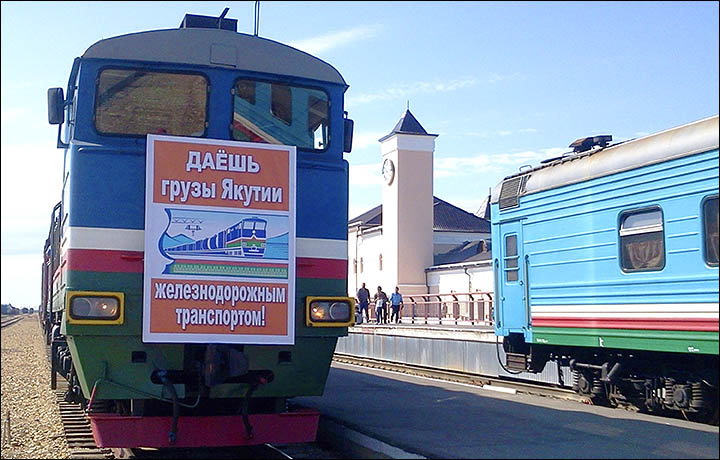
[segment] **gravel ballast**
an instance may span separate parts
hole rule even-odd
[[[1,458],[18,459],[50,458],[65,459],[70,458],[70,451],[64,437],[64,433],[55,394],[50,388],[50,369],[42,333],[38,320],[35,316],[29,316],[18,323],[2,329],[1,338],[1,387],[0,412],[2,433]]]

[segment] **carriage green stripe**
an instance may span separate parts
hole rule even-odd
[[[718,354],[718,332],[665,331],[661,330],[596,329],[588,328],[569,328],[533,327],[533,343],[538,344],[613,348],[671,352],[701,354]]]

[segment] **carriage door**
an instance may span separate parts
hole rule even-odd
[[[502,248],[496,261],[497,284],[499,288],[498,303],[499,310],[497,319],[500,323],[499,328],[516,332],[526,329],[529,323],[529,312],[526,297],[527,290],[526,270],[523,250],[522,221],[512,221],[500,224],[501,244]]]

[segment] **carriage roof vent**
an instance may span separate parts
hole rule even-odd
[[[190,14],[186,14],[179,28],[197,28],[218,29],[229,30],[237,33],[237,19],[232,19],[224,18],[230,8],[225,8],[222,14],[218,17],[200,15]]]
[[[595,147],[605,148],[610,141],[612,141],[612,135],[601,135],[597,136],[582,138],[578,139],[568,146],[572,148],[574,153],[579,153],[587,151],[592,149]]]
[[[530,175],[526,174],[521,176],[516,176],[506,179],[502,184],[499,200],[499,209],[502,210],[509,208],[515,207],[519,205],[519,196],[524,192],[526,183]]]

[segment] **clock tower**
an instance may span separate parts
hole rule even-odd
[[[436,134],[428,134],[408,109],[390,133],[379,140],[381,144],[383,186],[382,199],[382,246],[381,273],[383,290],[389,294],[398,286],[402,294],[419,294],[427,292],[425,269],[433,265],[433,154]]]

